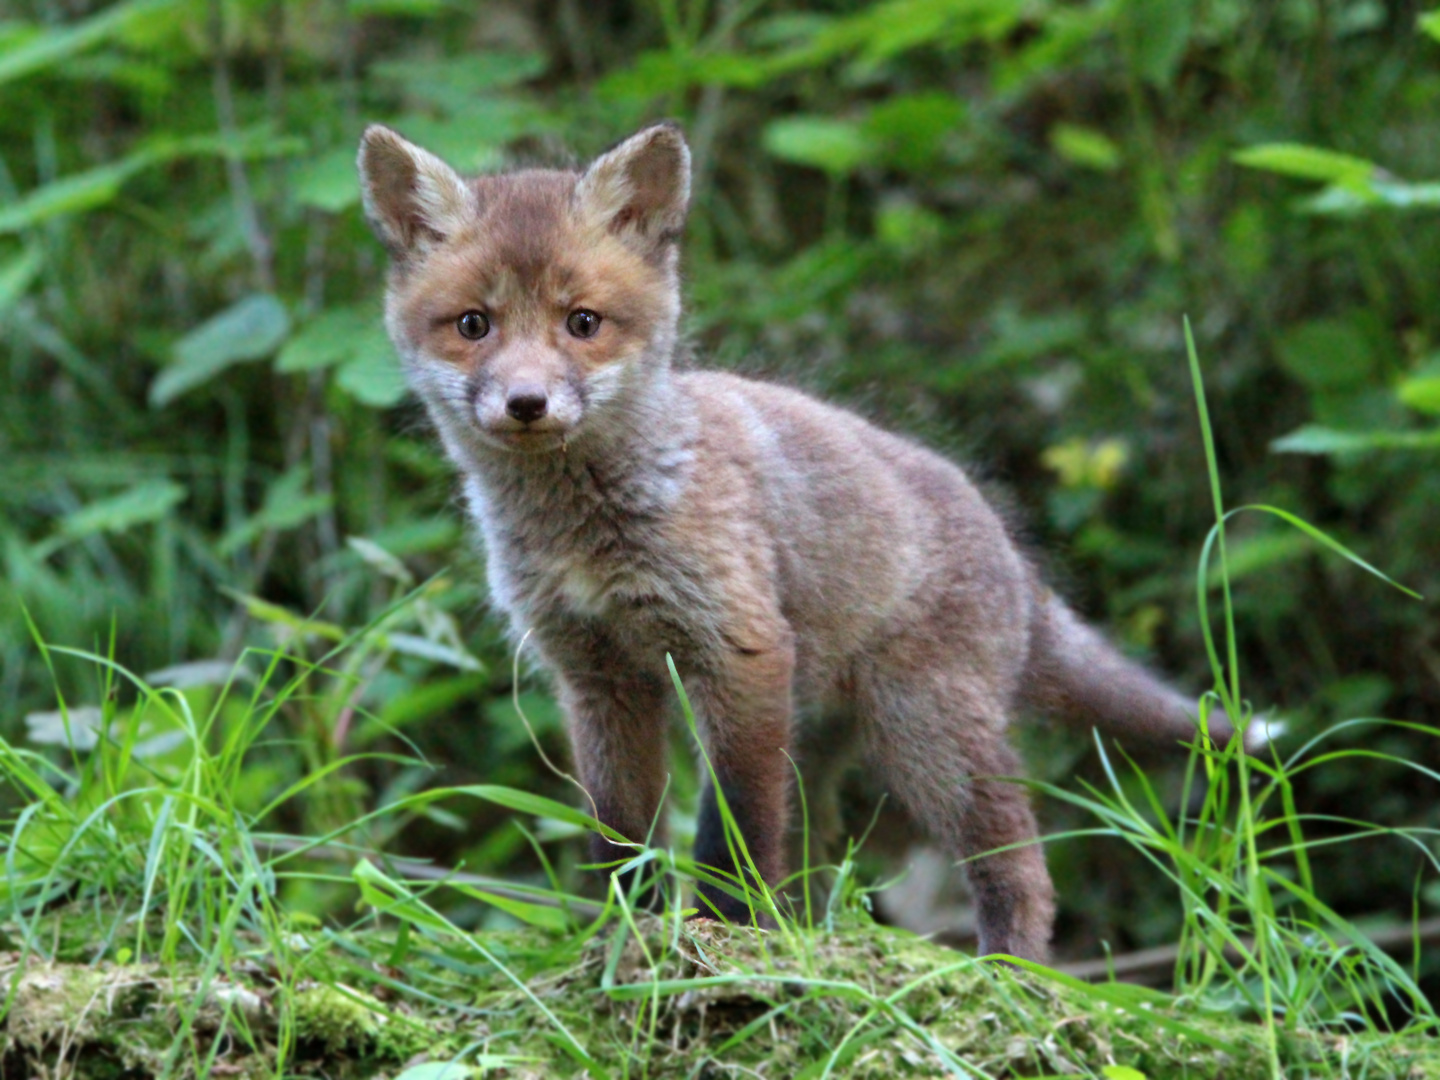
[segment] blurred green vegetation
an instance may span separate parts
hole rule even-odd
[[[1212,516],[1180,325],[1190,315],[1204,362],[1228,504],[1273,503],[1300,514],[1423,594],[1440,594],[1440,182],[1440,20],[1411,3],[1370,0],[652,0],[491,0],[475,6],[436,0],[127,0],[9,3],[0,17],[0,736],[55,744],[55,685],[72,705],[103,705],[91,666],[44,665],[25,614],[45,640],[98,650],[202,703],[246,645],[284,641],[314,657],[360,628],[362,644],[283,710],[289,737],[252,756],[236,804],[252,810],[346,754],[374,754],[308,787],[274,827],[319,833],[422,786],[494,781],[569,797],[535,754],[522,714],[553,757],[565,752],[558,711],[522,663],[520,687],[460,521],[451,474],[402,384],[379,318],[385,259],[361,219],[352,160],[363,124],[382,120],[466,170],[584,159],[651,118],[681,119],[695,149],[695,200],[685,248],[690,330],[699,360],[800,383],[967,460],[1011,495],[1017,526],[1080,608],[1196,693],[1210,683],[1194,603],[1194,561]],[[1230,560],[1249,693],[1291,723],[1285,746],[1349,717],[1440,715],[1440,627],[1433,604],[1411,602],[1259,515],[1232,528]],[[1062,901],[1061,950],[1119,949],[1173,939],[1181,915],[1159,879],[1118,846],[1065,841],[1049,851]],[[435,807],[364,839],[487,873],[540,874],[543,850],[563,877],[579,857],[562,827],[533,838],[500,815]],[[1357,758],[1306,774],[1295,795],[1303,812],[1420,828],[1440,826],[1440,807],[1422,775],[1385,761]],[[1422,856],[1384,839],[1313,861],[1326,899],[1348,914],[1409,915]],[[1036,731],[1028,755],[1041,779],[1097,775],[1085,741]],[[1433,741],[1361,727],[1339,739],[1438,768]],[[317,914],[351,894],[312,889]],[[1052,830],[1079,823],[1047,804]]]

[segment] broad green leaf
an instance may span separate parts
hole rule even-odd
[[[543,75],[547,66],[545,57],[538,53],[521,53],[488,50],[480,53],[468,52],[447,59],[401,60],[380,61],[369,68],[370,77],[401,84],[408,94],[452,113],[462,113],[486,92],[513,87]],[[493,134],[481,128],[486,137],[493,140]]]
[[[506,164],[502,147],[506,141],[534,132],[541,125],[536,111],[520,101],[487,99],[473,104],[467,112],[458,116],[435,116],[433,110],[425,114],[407,114],[395,118],[394,126],[408,139],[435,154],[462,172],[481,172],[494,170]]]
[[[772,155],[785,160],[818,168],[834,175],[843,175],[876,158],[876,148],[872,140],[857,123],[827,117],[798,115],[774,121],[767,126],[763,135],[763,144]]]
[[[378,715],[369,716],[351,734],[350,745],[363,748],[378,738],[460,706],[466,701],[482,700],[486,682],[478,676],[465,675],[432,678],[391,695],[378,708]]]
[[[463,671],[478,672],[483,670],[483,665],[467,652],[444,643],[416,635],[392,632],[383,636],[383,644],[398,653],[446,665]]]
[[[909,199],[893,198],[882,201],[875,214],[875,233],[878,240],[885,246],[902,254],[912,254],[937,247],[944,235],[945,219],[934,211]]]
[[[376,909],[386,911],[417,926],[435,933],[447,934],[453,931],[453,927],[414,896],[403,884],[388,877],[367,859],[361,858],[352,870],[352,876],[361,892],[362,899]]]
[[[179,73],[161,63],[138,59],[112,51],[72,58],[62,63],[55,74],[69,81],[83,82],[108,83],[129,93],[155,100],[176,92]]]
[[[1440,207],[1440,183],[1434,182],[1413,183],[1381,177],[1372,177],[1369,183],[1369,191],[1380,203],[1399,209],[1431,209]]]
[[[1141,78],[1162,89],[1170,85],[1188,47],[1193,15],[1193,0],[1127,0],[1123,9],[1122,18],[1128,52]]]
[[[493,728],[492,734],[497,752],[505,754],[530,745],[532,730],[538,738],[564,731],[564,715],[558,703],[549,694],[538,691],[526,691],[517,695],[498,697],[487,703],[484,712],[486,720]]]
[[[360,190],[356,170],[356,151],[349,147],[341,147],[298,165],[292,177],[292,193],[298,204],[337,214],[360,202]]]
[[[1440,208],[1440,182],[1411,183],[1399,180],[1371,177],[1362,184],[1341,185],[1332,183],[1316,194],[1297,201],[1296,208],[1302,213],[1331,216],[1352,216],[1382,205],[1401,210],[1419,210]]]
[[[1429,414],[1440,414],[1440,363],[1432,362],[1427,368],[1404,380],[1397,388],[1397,395],[1403,404],[1417,411]]]
[[[1291,375],[1312,389],[1337,389],[1363,385],[1374,369],[1376,357],[1369,337],[1353,318],[1324,318],[1303,323],[1288,331],[1278,345],[1279,364]]]
[[[1105,135],[1096,129],[1065,123],[1059,123],[1051,130],[1050,137],[1051,146],[1059,156],[1076,165],[1104,172],[1113,172],[1121,166],[1121,156],[1119,148]]]
[[[1418,15],[1417,23],[1418,29],[1429,36],[1434,40],[1440,41],[1440,9]]]
[[[538,904],[504,896],[458,882],[451,885],[456,891],[502,910],[526,924],[555,932],[563,932],[572,928],[574,920],[562,909],[554,906]]]
[[[1288,531],[1267,531],[1259,534],[1229,538],[1224,576],[1218,563],[1211,566],[1207,576],[1207,584],[1212,588],[1220,588],[1226,575],[1232,583],[1266,569],[1295,560],[1310,550],[1310,543],[1304,536]]]
[[[146,150],[119,161],[58,179],[31,191],[17,201],[0,208],[0,235],[18,232],[58,216],[91,210],[113,201],[126,181],[140,171],[155,163],[157,159],[155,152]]]
[[[22,297],[37,277],[43,261],[42,251],[37,247],[31,247],[15,257],[0,265],[0,314],[4,313]]]
[[[301,634],[318,636],[335,642],[344,641],[346,634],[342,628],[332,623],[304,618],[281,606],[247,594],[239,593],[229,589],[221,590],[242,604],[251,617],[261,622],[291,630]]]
[[[964,101],[949,93],[921,93],[895,96],[872,108],[863,121],[863,131],[869,144],[877,148],[887,160],[904,169],[921,169],[932,163],[940,155],[948,135],[967,124],[969,113]]]
[[[437,14],[451,6],[451,0],[347,0],[346,7],[348,12],[352,17],[377,16],[425,17]]]
[[[346,545],[374,570],[408,588],[413,587],[415,579],[402,561],[385,548],[371,539],[361,536],[350,536],[346,538]]]
[[[1121,1065],[1107,1065],[1102,1067],[1101,1072],[1106,1080],[1148,1080],[1147,1075],[1132,1067]]]
[[[175,506],[185,499],[187,492],[183,486],[171,480],[154,480],[144,482],[121,494],[93,502],[65,516],[60,523],[59,533],[70,540],[103,532],[117,533],[162,518]]]
[[[603,825],[594,818],[555,800],[517,789],[496,785],[465,785],[447,789],[438,789],[436,795],[463,794],[482,799],[518,812],[538,817],[552,818],[564,823],[586,829],[598,831],[614,839],[625,839],[613,829]]]
[[[306,491],[310,481],[310,471],[307,466],[297,465],[283,474],[270,485],[260,508],[256,513],[227,533],[217,546],[217,553],[227,558],[268,531],[284,531],[298,526],[329,509],[333,502],[333,496]]]
[[[299,329],[282,347],[276,359],[276,370],[288,373],[310,371],[333,366],[357,354],[374,335],[377,318],[375,312],[347,306],[327,309]]]
[[[1423,450],[1440,449],[1440,428],[1426,431],[1374,431],[1356,432],[1335,430],[1317,425],[1307,425],[1271,442],[1270,447],[1274,452],[1321,455],[1338,454],[1351,454],[1380,450]]]
[[[872,66],[914,49],[930,45],[957,46],[973,40],[997,41],[1013,31],[1033,8],[1027,0],[883,0],[848,16],[818,26],[805,42],[775,58],[770,67],[775,74],[818,66],[843,55],[856,54],[864,66]]]
[[[1261,202],[1244,202],[1235,209],[1223,227],[1226,260],[1240,281],[1246,284],[1259,278],[1269,267],[1273,255],[1275,240]]]
[[[62,215],[86,212],[107,204],[115,199],[126,182],[144,169],[186,156],[219,156],[249,159],[282,156],[303,150],[305,143],[292,137],[275,135],[264,125],[247,130],[228,140],[217,134],[196,136],[179,139],[164,137],[153,140],[120,160],[60,178],[33,190],[15,202],[0,208],[0,234],[15,233]]]
[[[1251,504],[1238,507],[1225,512],[1224,519],[1228,520],[1241,514],[1256,511],[1270,515],[1290,525],[1314,541],[1400,591],[1416,599],[1424,599],[1420,594],[1395,580],[1375,567],[1325,532],[1287,510],[1264,504]],[[1208,564],[1208,550],[1222,526],[1218,523],[1211,530],[1204,547],[1206,554],[1201,565]]]
[[[404,377],[392,347],[382,328],[375,325],[359,343],[351,357],[345,361],[336,373],[336,384],[362,403],[377,408],[390,408],[403,400],[406,392]]]
[[[770,77],[769,67],[761,58],[733,53],[693,54],[667,49],[642,53],[633,64],[609,73],[596,85],[595,93],[600,100],[610,102],[627,99],[649,101],[659,96],[678,93],[695,86],[720,86],[752,89],[764,84]]]
[[[1096,54],[1095,39],[1112,31],[1115,23],[1115,4],[1105,3],[1089,5],[1065,5],[1055,7],[1048,11],[1038,34],[1008,50],[1009,55],[997,57],[994,80],[995,90],[1009,99],[1019,99],[1034,83],[1049,80],[1055,71],[1086,62],[1086,58]]]
[[[0,84],[43,70],[97,45],[121,32],[134,19],[174,6],[175,0],[126,0],[74,24],[45,30],[0,53]]]
[[[187,157],[213,157],[232,158],[244,161],[261,160],[298,155],[306,152],[307,142],[299,137],[278,132],[268,120],[243,129],[229,136],[216,132],[179,138],[161,137],[148,144],[158,162]]]
[[[184,393],[209,381],[234,364],[264,358],[279,348],[289,333],[290,321],[283,304],[274,295],[252,294],[216,315],[181,339],[173,349],[174,363],[162,371],[151,385],[149,399],[152,406],[162,407]]]
[[[1274,143],[1253,146],[1233,153],[1233,160],[1239,165],[1298,178],[1340,184],[1348,187],[1365,186],[1372,176],[1380,172],[1379,167],[1368,160],[1326,149],[1291,143]]]

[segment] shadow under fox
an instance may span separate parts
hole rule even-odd
[[[1024,787],[994,779],[1020,772],[1005,729],[1023,704],[1070,723],[1171,742],[1194,738],[1193,710],[1187,701],[1114,650],[1046,588],[964,472],[938,455],[795,391],[718,372],[673,369],[681,306],[677,251],[689,200],[689,152],[679,128],[663,124],[642,130],[579,172],[537,169],[463,179],[442,161],[379,125],[366,130],[359,160],[367,216],[392,257],[385,320],[408,375],[462,476],[468,508],[484,539],[492,597],[554,673],[581,778],[602,820],[630,838],[644,838],[660,811],[674,694],[664,660],[671,653],[695,708],[702,740],[756,865],[770,884],[784,876],[792,747],[825,748],[832,734],[813,727],[800,736],[797,704],[812,725],[843,711],[886,787],[930,834],[960,857],[1022,844],[968,863],[983,951],[1044,958],[1053,920],[1053,893]],[[733,873],[713,789],[703,792],[695,858]],[[744,903],[704,885],[700,900],[728,918],[748,918]],[[608,862],[622,852],[595,837],[595,856]]]

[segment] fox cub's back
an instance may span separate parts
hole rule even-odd
[[[854,414],[792,389],[719,372],[693,372],[676,380],[694,400],[707,437],[701,439],[695,474],[697,498],[704,499],[706,483],[722,470],[739,467],[759,494],[768,536],[779,555],[783,598],[789,617],[816,639],[816,647],[837,658],[907,625],[916,630],[937,598],[964,592],[974,607],[973,630],[1010,654],[1023,650],[1029,603],[1028,571],[1007,536],[1003,524],[959,468],[934,453],[876,427]],[[976,642],[977,660],[990,647]]]

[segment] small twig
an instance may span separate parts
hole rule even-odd
[[[334,0],[335,13],[341,29],[340,50],[340,95],[344,130],[347,136],[352,135],[358,138],[358,130],[360,110],[359,99],[358,58],[358,29],[347,0]]]
[[[285,129],[286,111],[285,53],[286,25],[284,0],[271,0],[265,15],[267,37],[264,67],[264,82],[267,113],[278,131]],[[282,202],[287,165],[283,158],[277,156],[272,163],[270,173],[274,190],[272,197],[276,203]]]
[[[692,175],[692,197],[696,197],[707,190],[714,165],[714,150],[722,126],[726,94],[721,84],[711,84],[704,87],[691,131]],[[709,44],[712,48],[721,49],[731,46],[733,37],[733,24],[737,8],[736,0],[723,0],[717,14],[717,28],[713,39]]]
[[[317,494],[330,497],[330,503],[317,517],[316,534],[321,556],[320,565],[330,566],[329,558],[339,547],[339,526],[334,501],[335,492],[331,425],[328,411],[323,406],[323,395],[327,380],[323,371],[312,371],[307,374],[303,413],[309,417],[309,448],[313,487]],[[326,243],[329,231],[328,221],[322,213],[312,209],[307,215],[305,302],[309,315],[313,317],[324,308],[327,277]]]
[[[244,165],[234,148],[238,143],[238,128],[226,49],[223,6],[220,0],[209,0],[208,34],[213,57],[212,81],[219,129],[231,151],[224,156],[229,187],[253,263],[257,285],[263,292],[274,292],[275,286],[272,245],[262,226],[259,213]]]

